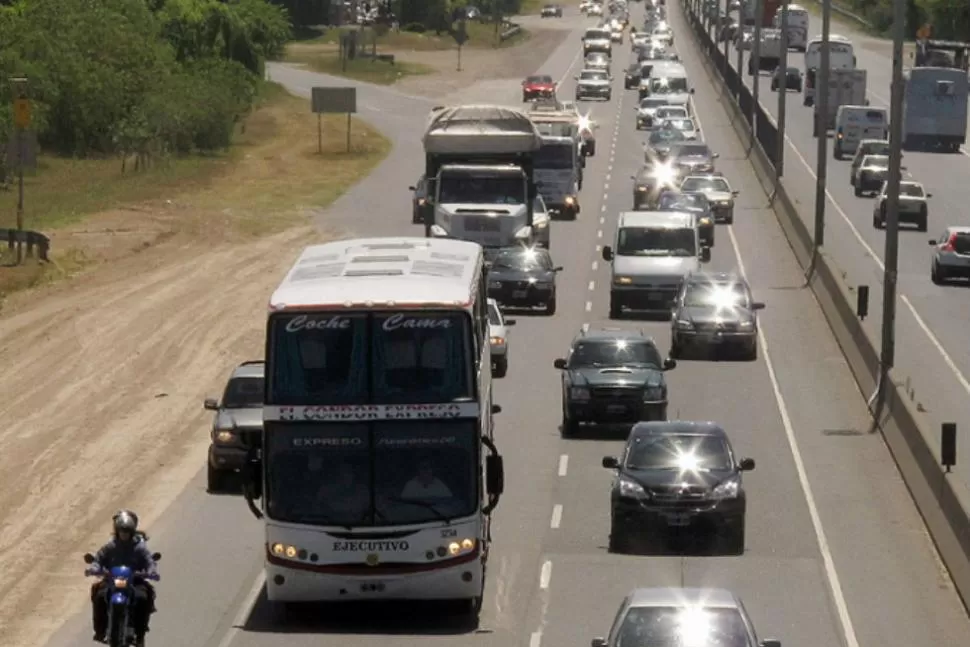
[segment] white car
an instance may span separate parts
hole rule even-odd
[[[611,67],[611,62],[609,57],[605,54],[599,52],[595,52],[587,55],[584,61],[584,69],[593,70],[600,70],[609,72]]]
[[[551,237],[551,217],[543,199],[541,196],[537,196],[534,203],[533,212],[533,230],[535,233],[535,241],[537,245],[546,249],[550,249]]]
[[[699,139],[700,132],[693,120],[689,118],[666,118],[660,125],[661,128],[666,127],[671,127],[681,132],[685,140],[692,141]]]
[[[653,128],[654,123],[659,123],[656,119],[656,113],[662,108],[668,105],[665,98],[645,97],[640,100],[637,110],[636,117],[636,126],[637,130]]]
[[[667,120],[688,119],[690,116],[687,108],[683,106],[667,104],[656,111],[655,118],[659,123]]]
[[[899,224],[915,224],[920,232],[928,231],[928,200],[933,194],[926,193],[922,184],[914,181],[901,181],[899,197]],[[881,229],[886,227],[888,197],[887,192],[888,182],[885,182],[876,198],[872,216],[874,228]]]
[[[507,374],[509,346],[508,337],[508,328],[515,325],[515,319],[505,319],[496,300],[491,298],[487,300],[490,334],[490,342],[492,369],[492,377],[501,378]]]

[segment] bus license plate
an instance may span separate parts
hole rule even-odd
[[[384,591],[386,587],[384,582],[378,581],[367,581],[369,582],[364,582],[359,585],[360,591],[362,593],[380,593]]]
[[[514,290],[512,293],[512,297],[515,299],[521,299],[526,297],[529,291],[525,290]]]

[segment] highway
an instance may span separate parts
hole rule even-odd
[[[590,105],[599,124],[597,154],[588,164],[579,220],[553,223],[552,253],[565,268],[559,278],[559,308],[555,318],[515,314],[508,378],[496,381],[496,402],[503,406],[495,432],[506,463],[506,492],[496,512],[485,602],[478,630],[449,621],[436,610],[400,605],[310,610],[301,621],[282,624],[261,595],[262,531],[238,496],[207,496],[202,472],[152,530],[154,549],[163,552],[159,602],[148,644],[201,647],[307,647],[338,639],[346,647],[394,644],[417,647],[432,640],[443,647],[584,646],[592,636],[604,635],[624,594],[636,586],[724,586],[741,594],[762,638],[778,637],[786,647],[910,647],[915,644],[963,645],[970,625],[880,437],[864,434],[868,419],[864,402],[810,292],[802,288],[799,268],[694,50],[681,51],[696,89],[695,103],[708,142],[720,154],[719,166],[740,193],[734,227],[719,227],[710,268],[745,272],[758,299],[763,301],[761,351],[757,362],[682,362],[669,376],[672,417],[716,420],[727,428],[740,455],[756,458],[758,468],[745,479],[749,502],[747,553],[738,557],[694,555],[622,556],[607,553],[609,472],[600,467],[601,457],[619,452],[620,438],[561,439],[559,377],[552,365],[583,325],[640,326],[668,347],[669,323],[606,320],[609,274],[598,250],[611,238],[618,213],[631,207],[632,175],[642,162],[642,134],[634,131],[634,95],[623,91],[621,70],[630,46],[625,42],[616,55],[614,101]],[[421,235],[411,223],[409,186],[420,172],[419,139],[430,103],[371,88],[358,101],[362,115],[398,143],[388,160],[319,218],[320,225],[352,235]],[[568,12],[562,23],[574,31],[538,71],[565,79],[561,96],[571,98],[580,28],[588,21]],[[273,78],[305,96],[313,85],[344,84],[339,79],[273,66]],[[76,647],[91,638],[86,607],[49,642],[50,647]],[[474,88],[467,95],[517,105],[520,78]],[[634,24],[642,18],[640,4],[633,4]],[[685,29],[673,5],[675,30]]]
[[[927,426],[938,431],[942,422],[956,422],[961,430],[970,428],[970,348],[967,323],[970,319],[970,293],[965,285],[935,286],[930,280],[931,239],[939,238],[947,225],[970,225],[970,155],[962,148],[960,154],[904,152],[904,178],[920,181],[933,196],[929,202],[929,231],[924,234],[905,226],[900,229],[899,244],[896,360],[897,380],[910,386],[913,400],[922,405]],[[855,197],[849,181],[850,160],[834,161],[829,142],[828,157],[825,250],[843,272],[848,286],[870,285],[870,316],[865,323],[878,340],[880,334],[885,232],[872,227],[873,198]],[[786,146],[784,170],[785,185],[809,231],[814,230],[817,141],[812,135],[812,108],[802,106],[802,95],[791,90],[786,96]],[[875,40],[839,24],[833,31],[853,39],[858,67],[867,71],[870,105],[889,108],[892,64],[885,47],[874,47]],[[759,81],[760,103],[777,120],[779,95],[770,91],[770,75],[764,73]],[[958,465],[970,465],[970,441],[958,443]],[[804,54],[790,51],[787,62],[804,70]],[[970,470],[958,468],[954,475],[970,490]],[[809,31],[810,38],[821,32],[821,18],[813,14]],[[737,52],[732,47],[728,56],[733,68],[737,63]],[[753,78],[744,73],[743,78],[750,89]],[[932,439],[938,455],[939,432]],[[745,71],[749,52],[744,52]]]

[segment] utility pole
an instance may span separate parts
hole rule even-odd
[[[730,40],[725,37],[723,47],[724,65],[724,69],[722,72],[722,77],[727,78],[727,69],[730,64],[729,51]],[[718,38],[725,32],[730,12],[730,0],[724,0],[724,19],[721,25],[719,25]]]
[[[16,244],[17,264],[21,264],[23,260],[24,204],[24,169],[26,161],[26,132],[31,124],[31,106],[29,98],[28,79],[23,76],[9,79],[14,92],[13,111],[16,141],[18,178],[18,198],[16,216],[17,240]]]
[[[783,175],[784,169],[785,138],[786,134],[787,84],[788,50],[789,45],[788,30],[789,4],[788,0],[783,0],[781,16],[781,28],[779,70],[782,77],[777,80],[778,96],[778,115],[775,169],[776,173],[776,183],[780,183],[780,179]]]
[[[893,66],[892,87],[890,106],[890,146],[886,228],[884,259],[885,263],[882,323],[882,339],[880,383],[880,403],[884,399],[890,370],[894,367],[895,353],[895,334],[897,287],[899,219],[899,193],[901,180],[902,136],[902,119],[904,90],[902,80],[903,56],[906,16],[906,0],[894,0]]]
[[[756,115],[760,105],[759,100],[759,89],[761,46],[761,16],[763,9],[764,0],[756,0],[755,4],[754,19],[753,48],[752,55],[749,63],[753,70],[752,88],[753,108]]]
[[[828,111],[828,93],[830,62],[830,34],[831,0],[823,0],[822,9],[822,47],[820,61],[820,69],[815,70],[815,102],[814,113],[816,120],[816,130],[819,134],[817,141],[817,157],[814,238],[814,253],[818,254],[818,249],[824,245],[827,173],[827,133],[826,122]]]

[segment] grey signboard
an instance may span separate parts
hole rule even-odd
[[[37,135],[35,131],[25,131],[20,135],[22,142],[18,139],[18,135],[12,134],[6,145],[6,164],[8,168],[13,169],[17,168],[22,164],[25,169],[36,169],[38,148]]]
[[[347,114],[356,113],[356,87],[312,87],[312,112],[319,114]]]

